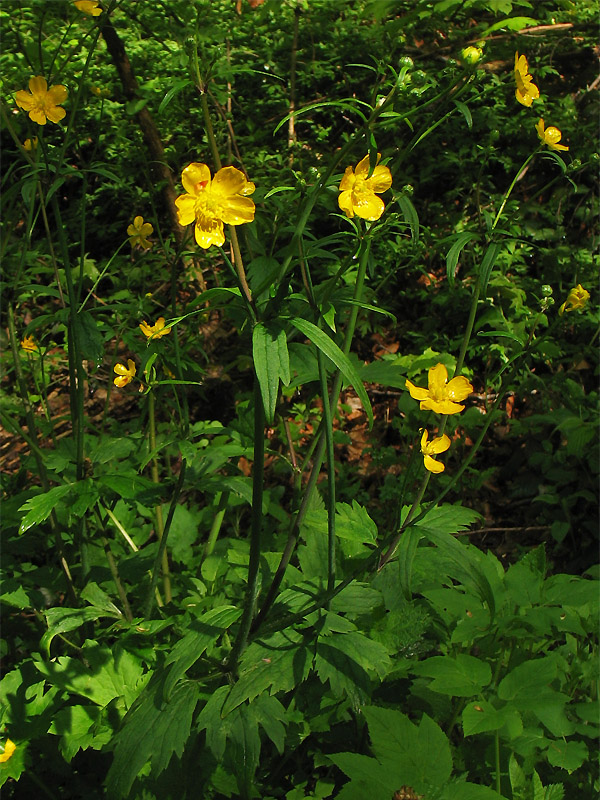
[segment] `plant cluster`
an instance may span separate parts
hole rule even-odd
[[[1,133],[10,158],[4,164],[3,376],[0,421],[11,450],[3,480],[3,678],[0,684],[0,786],[11,797],[167,798],[470,800],[552,800],[597,796],[600,783],[592,754],[598,735],[598,567],[595,556],[598,453],[596,443],[598,310],[594,295],[595,177],[589,72],[594,12],[587,0],[559,4],[521,0],[361,0],[351,5],[323,0],[175,0],[149,5],[115,1],[8,2],[1,12],[5,43]]]

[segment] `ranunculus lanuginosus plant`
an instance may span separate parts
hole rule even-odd
[[[176,198],[175,203],[177,207],[179,222],[183,227],[195,222],[194,234],[197,244],[205,250],[213,245],[222,246],[225,241],[223,224],[236,225],[252,222],[255,214],[255,203],[247,196],[255,192],[255,184],[247,180],[243,172],[232,166],[222,167],[212,178],[209,167],[203,163],[193,162],[182,171],[182,183],[185,193]]]
[[[368,221],[376,221],[382,216],[385,206],[383,200],[377,196],[392,187],[392,176],[388,166],[378,165],[382,155],[377,153],[377,163],[369,177],[369,167],[370,163],[368,154],[361,160],[355,169],[351,166],[347,167],[339,187],[338,206],[350,218],[357,216]]]
[[[429,472],[436,473],[442,473],[445,469],[445,465],[432,457],[448,450],[451,444],[450,439],[446,434],[434,438],[429,441],[428,436],[428,432],[425,428],[423,432],[420,445],[421,451],[424,458],[424,466]]]
[[[21,342],[21,348],[28,352],[37,352],[38,348],[34,335],[30,335],[23,338]]]
[[[538,99],[540,95],[538,87],[533,83],[533,79],[529,72],[529,68],[526,56],[515,52],[515,59],[514,74],[516,85],[516,90],[515,92],[518,102],[527,107],[531,107],[533,100]]]
[[[135,377],[136,373],[136,367],[135,363],[132,359],[128,359],[127,366],[121,363],[115,364],[113,370],[117,375],[114,379],[115,386],[122,388],[129,384]]]
[[[468,397],[473,391],[473,386],[465,376],[457,376],[448,381],[448,373],[444,364],[440,363],[429,369],[428,376],[428,389],[417,386],[407,379],[405,384],[409,391],[412,398],[420,401],[420,410],[432,410],[438,413],[450,415],[461,412],[465,407],[459,403]]]
[[[139,327],[143,334],[148,338],[159,339],[171,332],[171,327],[165,327],[165,317],[159,317],[154,325],[151,325],[144,321],[140,323]]]
[[[559,315],[576,310],[583,310],[586,306],[590,298],[590,294],[580,283],[577,286],[571,289],[567,297],[567,300],[559,307]]]
[[[49,90],[46,79],[41,76],[34,76],[29,81],[29,91],[23,90],[17,91],[15,97],[17,105],[28,113],[31,120],[40,125],[45,125],[47,121],[58,123],[66,116],[66,110],[60,106],[67,99],[68,91],[64,85],[59,84],[52,86]]]
[[[102,8],[99,7],[99,0],[74,0],[74,4],[77,9],[83,13],[91,16],[96,17],[102,14]]]

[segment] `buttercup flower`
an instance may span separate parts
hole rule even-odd
[[[20,344],[23,349],[28,352],[38,352],[38,347],[36,343],[33,335],[24,337]]]
[[[483,55],[482,48],[471,46],[464,48],[461,52],[461,59],[467,64],[472,66],[478,63],[482,59]]]
[[[171,331],[171,327],[165,327],[165,317],[159,317],[154,325],[152,326],[144,321],[139,326],[144,335],[148,338],[152,337],[153,338],[158,339],[165,335],[169,334]]]
[[[95,17],[99,16],[102,12],[102,8],[98,8],[98,0],[74,0],[74,4],[78,10],[85,14],[90,15]]]
[[[465,406],[458,404],[473,392],[473,385],[463,376],[454,377],[448,383],[448,376],[447,369],[441,362],[428,370],[428,389],[417,387],[407,379],[405,384],[413,398],[419,400],[421,410],[431,410],[443,414],[454,414],[463,410]]]
[[[195,239],[200,248],[207,249],[212,245],[222,246],[225,240],[222,224],[237,225],[254,221],[255,203],[247,196],[254,192],[255,184],[247,180],[244,174],[234,167],[230,166],[219,169],[212,180],[209,167],[203,163],[193,162],[182,171],[182,183],[186,193],[176,198],[175,203],[177,207],[179,223],[184,227],[195,221]]]
[[[25,150],[29,152],[33,151],[37,148],[38,142],[38,137],[34,137],[32,138],[28,138],[24,140],[23,146]]]
[[[136,367],[135,363],[132,359],[128,359],[127,368],[124,364],[116,363],[113,369],[118,377],[114,378],[114,385],[120,388],[124,387],[132,381],[136,374]]]
[[[515,60],[514,73],[516,84],[516,99],[523,105],[527,107],[531,107],[533,100],[539,98],[539,89],[532,81],[532,76],[527,73],[529,69],[527,60],[525,55],[519,56],[518,52],[515,52]]]
[[[588,291],[579,284],[577,286],[571,289],[565,302],[559,307],[559,315],[563,315],[566,311],[567,313],[577,309],[584,309],[589,299],[590,295]]]
[[[557,128],[553,126],[549,126],[548,128],[544,128],[544,121],[541,117],[536,125],[537,132],[541,142],[554,150],[561,150],[565,151],[569,150],[569,147],[564,145],[559,144],[562,137],[561,131]]]
[[[381,217],[385,208],[385,204],[377,195],[389,189],[392,184],[392,177],[389,168],[378,164],[381,156],[378,152],[376,165],[371,176],[367,178],[369,170],[369,155],[365,156],[359,163],[354,171],[351,166],[347,167],[339,187],[338,206],[350,218],[356,215],[368,221],[375,221]]]
[[[150,249],[152,245],[148,238],[153,232],[153,226],[149,223],[144,221],[143,216],[136,216],[132,224],[128,225],[127,232],[129,236],[129,241],[132,247],[139,247],[145,250]]]
[[[34,76],[29,81],[29,91],[21,90],[16,93],[16,102],[19,107],[28,112],[30,119],[40,125],[45,125],[47,121],[57,123],[65,117],[66,111],[59,106],[66,100],[68,93],[66,87],[62,85],[53,86],[48,90],[46,79],[41,76]]]
[[[431,456],[444,452],[449,449],[451,443],[449,438],[445,433],[440,437],[433,438],[429,443],[428,438],[428,433],[426,429],[423,432],[421,440],[421,452],[424,458],[424,465],[427,470],[433,473],[439,473],[443,472],[445,468],[444,464],[436,460]]]
[[[4,763],[8,761],[12,756],[16,750],[16,746],[14,742],[7,738],[7,739],[4,745],[4,750],[0,754],[0,763]]]

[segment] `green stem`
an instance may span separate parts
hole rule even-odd
[[[227,671],[235,674],[239,658],[246,646],[252,623],[258,592],[258,585],[261,545],[263,487],[264,483],[264,410],[259,381],[255,374],[254,385],[254,453],[253,478],[252,518],[247,588],[243,611],[239,630],[227,662]]]
[[[495,765],[495,773],[496,791],[499,797],[501,795],[501,783],[500,760],[500,741],[499,732],[497,729],[494,733],[494,743]]]
[[[152,570],[150,584],[145,603],[143,614],[146,619],[149,618],[152,611],[153,599],[155,595],[160,571],[160,566],[163,560],[166,549],[168,536],[171,526],[178,500],[184,481],[187,466],[187,462],[183,459],[177,483],[172,497],[163,532],[155,558]]]
[[[100,537],[102,542],[109,568],[123,607],[123,612],[125,617],[128,622],[132,621],[133,617],[126,593],[120,578],[116,562],[110,548],[110,544],[106,536],[102,535]]]
[[[154,453],[156,449],[155,406],[155,402],[154,391],[151,389],[148,395],[149,443],[149,447],[150,453]],[[168,553],[166,546],[162,551],[162,567],[163,587],[166,604],[172,601],[172,593]],[[162,506],[159,502],[155,507],[156,532],[159,543],[159,550],[162,542],[164,531],[164,525],[162,513]],[[151,460],[151,478],[154,484],[160,485],[160,481],[158,469],[158,460],[155,454]]]
[[[501,205],[497,214],[491,227],[491,233],[495,230],[505,206],[516,183],[526,167],[533,158],[539,152],[540,148],[539,148],[529,155],[515,175],[510,185],[504,195]]]

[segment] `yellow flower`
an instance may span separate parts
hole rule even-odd
[[[567,313],[577,309],[584,309],[589,299],[590,295],[588,291],[579,284],[577,286],[571,289],[565,302],[559,307],[559,315],[563,315],[566,311]]]
[[[7,739],[4,745],[4,749],[2,753],[0,753],[0,763],[4,763],[8,761],[12,756],[16,750],[16,746],[14,742],[8,738]]]
[[[421,452],[424,458],[424,465],[427,470],[433,473],[439,473],[443,472],[445,468],[444,464],[436,460],[431,456],[444,452],[449,449],[451,443],[449,438],[445,433],[441,437],[437,437],[428,442],[428,432],[424,429],[421,440]]]
[[[20,344],[23,349],[28,352],[38,352],[38,347],[36,343],[33,335],[24,337]]]
[[[25,150],[29,152],[33,151],[37,148],[38,142],[38,137],[34,137],[32,138],[28,138],[24,141],[23,146]]]
[[[483,55],[483,51],[478,47],[471,46],[464,48],[461,52],[461,59],[467,64],[472,66],[478,63],[482,59]]]
[[[96,17],[102,13],[102,9],[98,7],[98,0],[74,0],[74,4],[78,10],[85,14],[90,15]]]
[[[68,93],[66,87],[62,85],[57,85],[47,89],[47,81],[41,76],[34,76],[29,81],[29,92],[21,90],[16,93],[16,102],[19,107],[28,112],[30,119],[40,125],[45,125],[48,120],[52,122],[57,123],[65,117],[66,111],[59,106],[66,100]]]
[[[514,73],[516,84],[516,97],[519,102],[527,107],[531,107],[533,100],[539,98],[539,90],[537,86],[532,83],[532,76],[527,73],[529,69],[527,60],[525,55],[519,56],[518,51],[515,54],[515,62]]]
[[[136,216],[134,219],[133,224],[130,224],[127,229],[127,233],[129,236],[129,241],[132,247],[139,247],[145,250],[150,249],[153,243],[148,240],[148,238],[153,232],[153,226],[149,223],[144,221],[143,216]]]
[[[428,370],[428,389],[417,387],[407,379],[405,384],[413,398],[419,400],[421,410],[431,410],[443,414],[453,414],[462,411],[465,406],[458,404],[474,391],[471,383],[463,376],[454,377],[449,383],[447,369],[441,362]]]
[[[244,174],[234,167],[230,166],[219,169],[212,180],[209,167],[203,163],[193,162],[182,171],[182,183],[186,193],[176,198],[175,203],[177,207],[179,223],[184,227],[195,221],[195,239],[200,248],[207,249],[212,245],[222,246],[225,242],[223,223],[230,225],[238,225],[254,221],[255,203],[247,196],[254,192],[255,184],[247,180]]]
[[[553,150],[561,150],[565,151],[569,150],[569,147],[559,144],[562,137],[561,131],[557,128],[553,126],[549,126],[548,128],[544,128],[544,121],[541,117],[536,125],[536,129],[539,137],[543,144],[545,144]]]
[[[165,335],[169,334],[171,331],[171,327],[165,327],[165,317],[159,317],[154,325],[152,326],[144,321],[139,326],[143,333],[148,338],[153,338],[158,339]]]
[[[365,156],[358,164],[355,171],[351,166],[347,167],[339,187],[340,194],[338,198],[338,204],[341,210],[350,218],[356,215],[368,221],[374,221],[380,218],[385,208],[383,201],[375,195],[388,190],[392,184],[392,177],[388,167],[378,165],[381,156],[378,152],[376,165],[371,176],[367,177],[369,169],[369,155]]]
[[[114,385],[120,388],[124,387],[132,381],[136,374],[136,368],[135,363],[132,359],[128,359],[127,367],[123,364],[119,363],[115,364],[113,370],[119,376],[113,379]]]

